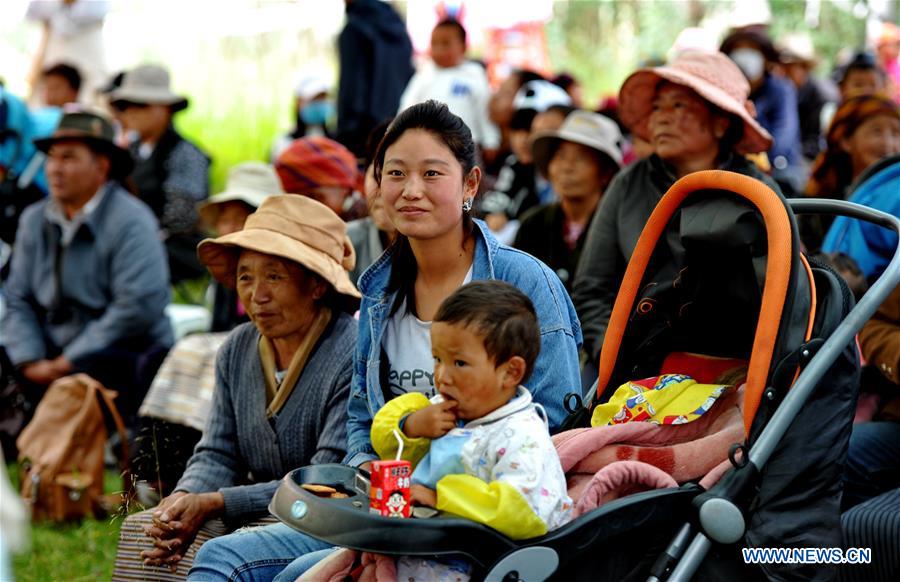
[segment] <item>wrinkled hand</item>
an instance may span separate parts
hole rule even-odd
[[[412,501],[421,506],[426,506],[436,508],[437,501],[436,496],[436,491],[419,484],[414,484],[410,486],[410,497]]]
[[[153,525],[145,527],[145,534],[153,540],[154,549],[140,552],[145,565],[156,566],[168,565],[174,570],[193,541],[200,528],[205,522],[222,514],[224,510],[224,499],[221,493],[216,492],[197,494],[182,492],[176,492],[162,500],[153,513]]]
[[[23,376],[29,381],[33,383],[45,386],[66,375],[70,372],[72,367],[70,362],[62,355],[52,360],[44,359],[29,363],[23,366],[22,371]]]
[[[431,439],[438,438],[446,434],[456,426],[456,415],[455,410],[458,404],[454,401],[446,401],[430,405],[411,414],[407,417],[403,427],[404,434],[410,438],[426,437]]]

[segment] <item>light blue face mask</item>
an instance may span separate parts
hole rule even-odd
[[[324,100],[317,100],[308,103],[301,108],[300,113],[300,117],[304,124],[314,126],[312,125],[324,126],[327,122],[334,114],[334,106],[331,102]]]

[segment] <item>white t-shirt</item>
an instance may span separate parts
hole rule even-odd
[[[451,111],[462,119],[470,129],[475,143],[486,149],[494,149],[500,146],[500,131],[488,118],[488,104],[491,92],[486,72],[482,66],[474,62],[466,61],[454,67],[440,68],[431,63],[426,64],[412,77],[401,98],[398,112],[431,98],[446,103]]]
[[[421,321],[407,310],[405,299],[394,315],[388,319],[387,326],[382,340],[382,344],[389,364],[388,385],[383,387],[386,398],[413,392],[420,392],[430,398],[436,394],[434,383],[434,362],[432,354],[430,338],[431,321]],[[472,278],[471,265],[462,284],[470,282]]]

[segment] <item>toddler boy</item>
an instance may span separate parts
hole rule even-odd
[[[570,520],[572,504],[567,494],[565,477],[549,434],[543,409],[532,401],[529,391],[521,385],[529,376],[540,348],[540,331],[532,302],[517,288],[498,280],[475,281],[462,287],[445,300],[434,319],[431,330],[435,388],[439,394],[432,403],[421,393],[407,393],[388,402],[375,416],[372,429],[372,444],[381,458],[394,458],[398,448],[397,434],[403,441],[403,458],[414,463],[412,497],[415,502],[480,522],[516,540],[540,536]]]

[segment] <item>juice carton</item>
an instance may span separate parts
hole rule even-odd
[[[370,512],[388,517],[406,518],[410,516],[411,507],[410,498],[410,478],[412,473],[411,462],[402,460],[388,460],[386,461],[373,461],[371,465]]]

